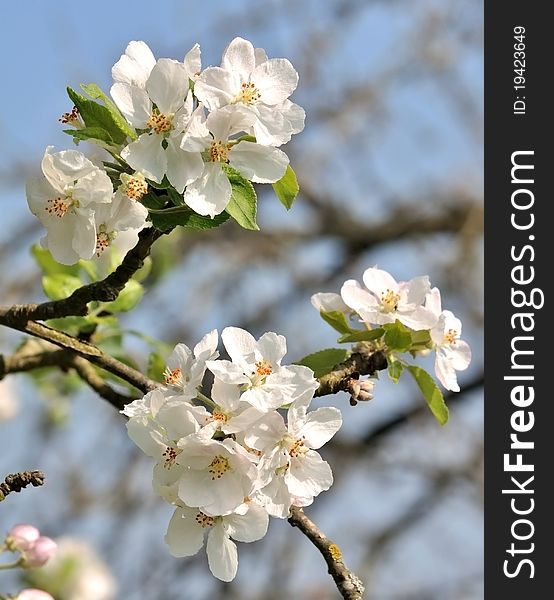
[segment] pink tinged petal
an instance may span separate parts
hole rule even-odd
[[[184,65],[172,59],[159,59],[153,69],[146,84],[146,89],[150,98],[156,105],[162,114],[175,113],[183,105],[189,89],[189,80]]]
[[[232,412],[237,409],[240,401],[240,390],[238,385],[226,383],[215,377],[211,392],[211,398],[225,413]]]
[[[436,323],[437,318],[434,313],[427,309],[421,306],[419,306],[414,309],[403,312],[401,309],[396,312],[390,313],[393,317],[408,327],[417,331],[420,330],[430,330]]]
[[[201,68],[201,51],[200,46],[197,42],[186,54],[183,61],[185,68],[186,74],[190,79],[194,79],[200,74]]]
[[[167,169],[167,160],[165,152],[161,144],[162,138],[155,134],[150,134],[144,133],[138,139],[130,144],[121,152],[121,156],[131,167],[137,171],[141,171],[146,177],[160,184]]]
[[[170,520],[164,540],[168,546],[172,556],[178,557],[193,556],[201,549],[204,543],[204,537],[205,529],[195,520],[199,510],[190,508],[185,509],[177,508]]]
[[[201,360],[206,360],[213,357],[217,350],[218,342],[218,333],[216,328],[203,337],[196,345],[194,348],[194,355],[196,359]]]
[[[386,271],[373,267],[366,270],[363,275],[363,281],[367,288],[380,299],[382,295],[389,290],[398,294],[399,289],[399,285],[393,277]]]
[[[254,69],[256,64],[256,59],[254,47],[250,42],[240,37],[235,37],[230,43],[223,53],[221,67],[229,71],[235,71],[239,73],[244,81],[247,81],[250,74]]]
[[[333,293],[317,293],[311,296],[311,302],[315,309],[319,311],[328,312],[336,311],[346,313],[350,313],[351,311],[339,294]]]
[[[310,450],[297,458],[291,458],[290,468],[285,477],[288,488],[291,494],[303,497],[316,496],[321,492],[330,488],[333,482],[333,478],[330,466],[321,457],[317,452]]]
[[[407,302],[413,304],[419,305],[423,304],[427,295],[430,291],[430,282],[428,276],[421,276],[411,279],[408,283],[408,289]]]
[[[228,526],[228,532],[231,538],[237,541],[247,543],[256,541],[264,537],[267,532],[269,519],[267,511],[262,507],[251,502],[248,506],[248,510],[245,515],[232,514],[223,519]]]
[[[208,558],[208,563],[211,571],[214,576],[219,579],[226,582],[232,581],[236,575],[238,567],[238,554],[236,545],[229,538],[221,524],[217,524],[209,531],[206,550]]]
[[[239,93],[241,89],[241,80],[239,74],[217,67],[211,67],[204,70],[196,81],[194,87],[194,92],[199,101],[201,102],[211,111],[215,110],[232,102]]]
[[[250,379],[244,374],[244,370],[241,366],[226,360],[218,360],[216,361],[206,361],[207,368],[219,379],[226,384],[241,385],[246,383],[250,383]]]
[[[112,77],[115,81],[129,84],[144,88],[149,75],[156,62],[154,55],[146,43],[142,41],[131,41],[126,48],[125,53],[112,68]]]
[[[177,140],[169,139],[166,151],[167,165],[167,178],[177,191],[182,194],[184,191],[185,187],[200,177],[204,169],[204,163],[200,153],[185,152],[180,148]]]
[[[226,175],[218,163],[209,163],[204,166],[204,170],[201,176],[187,187],[184,196],[185,203],[196,212],[201,215],[213,217],[223,211],[226,207],[231,197],[231,185]]]
[[[255,352],[257,345],[255,338],[248,332],[243,329],[235,327],[226,327],[223,331],[221,337],[225,347],[230,357],[233,362],[242,365],[245,361],[250,364],[255,363]]]
[[[273,366],[280,365],[282,359],[287,351],[286,338],[273,332],[267,332],[260,337],[257,343],[257,349],[263,359],[269,361]]]
[[[115,83],[111,88],[110,93],[117,106],[133,127],[137,128],[144,129],[152,113],[152,103],[144,89],[123,83]]]
[[[230,165],[241,173],[248,180],[258,183],[272,183],[277,181],[282,178],[289,163],[288,156],[279,149],[268,146],[263,146],[259,144],[248,141],[243,141],[233,147],[229,153],[229,159]]]
[[[255,84],[261,93],[261,97],[260,101],[268,105],[276,105],[281,103],[287,99],[293,92],[296,88],[298,83],[298,74],[289,60],[281,58],[273,58],[262,63],[255,68],[250,78]]]
[[[109,176],[98,168],[78,180],[73,189],[72,195],[74,199],[78,201],[80,207],[86,207],[90,204],[94,203],[99,204],[112,202],[113,194],[113,187]]]
[[[341,289],[341,296],[345,304],[353,310],[358,311],[361,309],[378,309],[379,303],[373,295],[366,290],[362,288],[358,281],[352,280],[347,280],[343,285]]]
[[[331,407],[322,407],[308,414],[305,422],[301,428],[294,434],[299,438],[303,437],[307,446],[313,449],[318,449],[330,440],[340,428],[342,424],[342,416],[339,409]]]
[[[460,390],[457,380],[456,372],[448,357],[440,353],[440,349],[438,348],[435,363],[435,373],[441,384],[448,390],[459,392]]]

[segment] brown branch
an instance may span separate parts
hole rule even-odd
[[[8,475],[5,478],[3,483],[0,483],[0,502],[4,500],[6,496],[13,492],[19,493],[24,488],[30,485],[35,487],[42,486],[44,483],[45,476],[43,472],[36,470],[32,471],[26,471]]]
[[[357,352],[353,353],[347,360],[341,363],[331,372],[319,378],[320,385],[313,396],[320,396],[334,394],[340,391],[349,391],[351,381],[357,379],[361,375],[371,375],[379,371],[387,368],[387,361],[383,352],[379,351],[366,351],[361,344]]]
[[[361,580],[353,572],[349,570],[343,560],[340,548],[328,538],[324,534],[311,519],[307,517],[301,508],[292,506],[288,522],[294,527],[298,527],[303,534],[315,545],[322,555],[328,567],[328,571],[334,580],[338,590],[345,600],[360,600],[363,598],[364,586]]]
[[[0,323],[8,326],[17,328],[26,322],[32,320],[45,320],[70,316],[85,316],[88,312],[87,304],[92,301],[109,302],[115,300],[126,284],[131,278],[143,265],[145,258],[149,255],[152,244],[164,233],[150,226],[139,233],[139,240],[134,248],[129,251],[117,269],[103,280],[83,286],[64,299],[37,304],[14,305],[8,308],[0,308]]]

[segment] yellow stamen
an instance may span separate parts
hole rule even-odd
[[[154,130],[156,134],[166,133],[170,131],[172,127],[172,117],[159,112],[158,108],[154,108],[150,117],[147,123],[147,127]]]
[[[219,455],[214,458],[209,466],[208,472],[211,474],[211,480],[221,479],[224,474],[231,469],[231,467],[228,459],[220,455]]]

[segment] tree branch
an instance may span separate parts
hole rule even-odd
[[[292,506],[288,522],[294,527],[298,527],[303,534],[315,545],[322,555],[328,567],[328,571],[334,580],[339,592],[345,600],[362,600],[364,589],[363,583],[358,576],[348,569],[343,560],[341,551],[339,547],[325,536],[312,520],[307,517],[301,508]]]
[[[135,247],[129,251],[117,269],[103,280],[86,285],[78,289],[65,299],[35,304],[14,305],[8,308],[0,308],[0,323],[11,327],[20,325],[31,320],[45,320],[70,316],[86,316],[88,312],[87,303],[94,301],[109,302],[115,300],[125,285],[138,270],[143,266],[145,258],[149,255],[151,247],[156,240],[165,233],[151,227],[142,230],[139,234],[139,239]]]
[[[36,487],[44,485],[45,474],[41,471],[35,470],[33,471],[26,471],[8,475],[5,478],[3,483],[0,483],[0,502],[4,500],[6,496],[13,492],[19,493],[21,490],[29,485]]]

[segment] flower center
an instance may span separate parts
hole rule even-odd
[[[180,368],[177,368],[173,370],[166,368],[164,372],[164,380],[166,384],[177,386],[182,386],[183,382],[182,372]]]
[[[167,133],[172,129],[172,116],[163,114],[156,108],[154,108],[149,119],[147,123],[147,128],[153,129],[156,134]]]
[[[137,173],[131,176],[125,173],[121,175],[122,184],[120,188],[122,192],[126,194],[131,200],[140,200],[148,191],[148,185],[143,174],[141,173]]]
[[[60,118],[58,119],[60,123],[64,124],[68,124],[80,128],[84,125],[83,124],[79,114],[78,108],[75,105],[70,112],[66,112],[62,114]]]
[[[454,329],[448,329],[444,336],[444,342],[450,344],[454,344],[459,335],[457,331]]]
[[[236,102],[241,102],[245,104],[249,105],[253,104],[261,98],[261,94],[259,90],[253,82],[245,82],[241,84],[241,90],[237,97]]]
[[[272,368],[271,364],[265,359],[261,359],[263,360],[258,361],[255,363],[256,369],[256,374],[260,376],[266,376],[271,375],[273,371]]]
[[[387,289],[385,293],[384,291],[381,296],[381,301],[383,305],[384,312],[391,312],[397,310],[400,299],[400,294],[396,293],[389,289]]]
[[[203,528],[207,528],[213,526],[215,522],[215,521],[214,517],[209,516],[200,511],[196,515],[195,519],[198,524]]]
[[[79,204],[70,197],[65,197],[59,196],[52,199],[48,199],[45,209],[48,214],[61,218],[63,218],[71,209],[73,207]]]
[[[111,243],[117,236],[117,232],[115,231],[107,232],[105,224],[101,224],[98,229],[96,237],[96,243],[95,252],[97,257],[100,257],[103,252],[109,247]]]
[[[164,468],[169,470],[174,464],[177,457],[183,450],[176,448],[168,446],[161,456],[164,458]]]
[[[221,141],[214,141],[211,145],[209,152],[210,153],[210,157],[213,162],[221,162],[228,163],[229,161],[228,156],[229,150],[232,148],[231,144],[225,144]]]
[[[294,441],[292,445],[288,450],[290,457],[297,457],[307,451],[307,447],[306,449],[305,444],[303,437]]]
[[[210,473],[212,480],[221,479],[224,474],[231,469],[231,467],[228,459],[220,455],[219,455],[214,458],[209,466],[208,472]]]
[[[212,414],[213,421],[214,420],[220,421],[224,423],[227,422],[228,418],[224,413],[216,410],[214,410]]]

